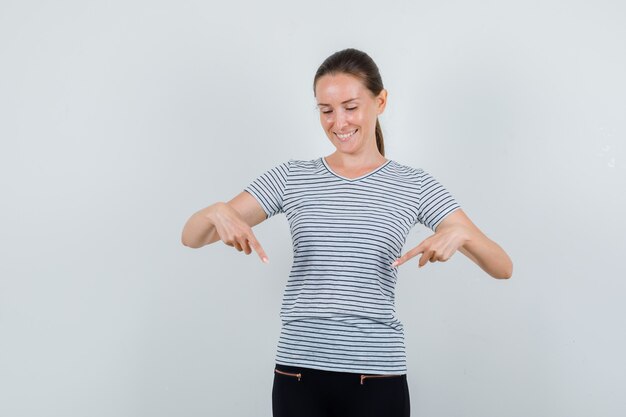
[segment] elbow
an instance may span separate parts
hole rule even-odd
[[[496,279],[507,279],[511,278],[513,270],[513,267],[512,262],[509,262],[508,265],[495,273],[491,274],[492,277]]]
[[[181,244],[186,247],[197,249],[197,248],[201,247],[187,240],[184,234],[181,237]]]

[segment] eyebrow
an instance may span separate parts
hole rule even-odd
[[[341,104],[344,104],[351,101],[359,99],[357,98],[359,97],[355,97],[350,99],[349,99],[342,102]],[[329,104],[322,103],[318,103],[317,106],[328,106]]]

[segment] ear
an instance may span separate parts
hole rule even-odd
[[[383,88],[379,94],[376,99],[378,106],[378,114],[380,114],[384,112],[386,106],[387,100],[387,90]]]

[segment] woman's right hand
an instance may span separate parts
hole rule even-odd
[[[259,256],[263,262],[269,263],[269,260],[264,250],[254,234],[251,227],[238,212],[227,203],[221,202],[215,204],[207,211],[206,216],[213,224],[219,237],[226,245],[231,246],[239,251],[243,251],[248,255],[254,250]]]

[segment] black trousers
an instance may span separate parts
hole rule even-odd
[[[273,417],[410,417],[410,398],[406,374],[382,375],[329,371],[275,364],[272,393],[272,405]]]

